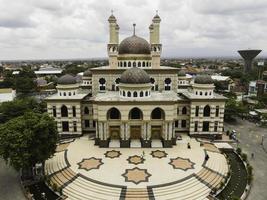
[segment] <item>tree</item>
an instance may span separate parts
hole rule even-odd
[[[19,93],[26,94],[31,93],[35,91],[36,91],[37,85],[36,81],[35,80],[36,76],[33,70],[32,71],[29,67],[25,67],[17,76],[16,74],[15,81],[15,88],[18,94]]]
[[[37,163],[42,163],[50,157],[55,153],[58,134],[55,121],[50,117],[46,114],[41,114],[32,112],[28,112],[22,116],[12,119],[4,124],[0,125],[0,156],[8,163],[17,170],[34,166]]]
[[[14,90],[14,81],[15,83],[14,78],[14,74],[13,76],[12,71],[3,71],[3,78],[4,76],[3,82],[0,83],[0,88],[13,88]]]
[[[4,123],[8,121],[9,120],[22,115],[26,112],[32,111],[38,113],[44,113],[46,110],[46,106],[45,102],[41,102],[39,103],[33,98],[23,98],[21,99],[16,99],[12,101],[7,102],[3,102],[0,106],[0,123]]]

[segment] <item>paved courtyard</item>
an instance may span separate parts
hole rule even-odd
[[[245,153],[247,153],[250,162],[254,169],[254,177],[252,189],[250,194],[248,200],[267,200],[267,192],[266,188],[267,182],[266,176],[267,178],[267,128],[263,128],[258,126],[254,123],[248,122],[250,121],[238,119],[236,123],[225,123],[225,130],[231,129],[235,129],[238,133],[238,138],[240,141],[239,145]],[[261,143],[263,134],[265,137],[264,143],[262,146]],[[251,157],[251,153],[254,153],[255,157],[253,160]]]
[[[100,148],[94,145],[94,141],[84,137],[59,145],[55,156],[46,162],[46,173],[50,175],[52,182],[56,183],[59,187],[63,189],[63,193],[71,199],[107,199],[125,199],[129,198],[136,199],[148,199],[151,195],[158,199],[205,199],[213,188],[219,187],[220,182],[224,180],[228,170],[227,162],[225,158],[214,145],[205,142],[202,147],[198,141],[185,136],[182,141],[178,141],[177,145],[172,148]],[[210,159],[205,162],[205,155],[209,155]],[[189,142],[191,146],[191,150],[186,147]]]

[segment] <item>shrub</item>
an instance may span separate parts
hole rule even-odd
[[[239,155],[241,155],[242,151],[243,150],[239,147],[238,146],[237,150],[236,150]]]
[[[251,175],[252,175],[253,167],[250,165],[248,165],[247,168],[248,174]]]
[[[246,163],[247,159],[247,154],[243,153],[241,155],[242,158]]]
[[[223,182],[221,182],[220,185],[220,189],[222,189],[224,187],[225,183]]]
[[[58,187],[56,183],[53,183],[52,188],[53,190],[57,192],[58,191]]]
[[[253,179],[253,176],[252,175],[248,175],[247,178],[247,183],[250,185]]]
[[[230,199],[233,200],[240,200],[240,198],[235,196],[234,196]]]
[[[51,180],[48,178],[47,177],[46,183],[49,185],[51,185]]]

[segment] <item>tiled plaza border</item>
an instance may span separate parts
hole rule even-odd
[[[130,156],[125,160],[127,160],[129,164],[139,165],[140,164],[144,164],[145,159],[141,156],[135,155],[131,156]],[[136,157],[140,158],[140,162],[139,163],[135,163],[130,160],[133,158]]]
[[[141,169],[137,167],[131,169],[127,169],[124,171],[126,172],[121,175],[125,178],[125,182],[131,182],[137,185],[138,184],[142,182],[148,182],[149,177],[153,176],[149,173],[148,173],[147,169]],[[130,178],[127,176],[127,173],[130,171],[136,170],[136,169],[141,171],[145,171],[144,172],[147,176],[146,175],[145,180],[140,180],[136,182],[128,179]]]
[[[81,161],[78,163],[77,163],[79,167],[77,168],[79,169],[83,169],[87,171],[89,171],[93,169],[98,169],[105,163],[103,163],[101,158],[89,157],[91,158],[83,158],[82,161]],[[87,160],[91,160],[91,159],[99,161],[99,165],[98,163],[97,167],[91,168],[90,169],[82,168],[81,164],[85,161]]]
[[[190,169],[196,169],[194,167],[195,163],[193,162],[188,158],[177,157],[175,158],[170,158],[170,162],[168,164],[172,166],[174,170],[175,169],[180,169],[181,170],[186,171]],[[179,159],[180,158],[182,160],[186,160],[190,163],[192,164],[192,168],[189,168],[185,169],[177,167],[177,168],[172,164],[173,161]]]
[[[107,158],[114,159],[114,158],[118,158],[123,154],[119,151],[115,150],[110,150],[112,151],[106,151],[104,154],[106,159]],[[114,157],[109,157],[109,155],[108,154],[112,152],[114,152],[118,153],[118,155]]]
[[[160,150],[154,150],[156,151],[151,151],[150,155],[154,158],[162,159],[163,158],[167,158],[168,154],[164,151]],[[161,157],[156,156],[153,154],[157,152],[160,152],[164,154],[164,155],[165,156]]]

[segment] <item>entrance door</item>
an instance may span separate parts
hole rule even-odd
[[[161,136],[162,130],[161,126],[152,126],[151,129],[151,139],[161,139]]]
[[[131,139],[140,139],[141,137],[141,126],[131,126],[130,129],[130,133]]]
[[[120,126],[110,126],[109,129],[110,135],[110,139],[120,139]]]

